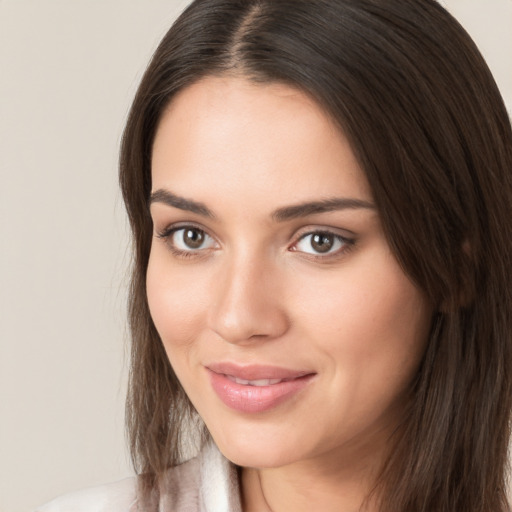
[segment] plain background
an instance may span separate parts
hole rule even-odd
[[[131,472],[124,439],[123,417],[127,353],[125,319],[125,302],[130,256],[128,230],[117,182],[117,154],[122,127],[137,84],[153,49],[188,0],[0,0],[0,336],[0,512],[24,512],[64,492],[129,476]],[[470,32],[485,55],[511,111],[512,101],[512,0],[450,0],[443,2]]]

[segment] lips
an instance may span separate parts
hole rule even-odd
[[[215,363],[206,366],[212,387],[222,402],[230,408],[240,412],[251,413],[263,412],[273,408],[292,398],[310,384],[316,374],[309,371],[304,371],[271,366],[262,366],[258,365],[242,366],[231,363]]]
[[[277,384],[284,381],[279,379],[266,379],[248,380],[236,377],[229,375],[225,375],[228,379],[238,384],[254,386],[265,386]]]

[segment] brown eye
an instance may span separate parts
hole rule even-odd
[[[184,229],[182,236],[183,242],[188,248],[193,249],[199,249],[203,244],[205,240],[205,233],[198,229]]]
[[[162,234],[158,235],[165,240],[172,250],[183,253],[196,253],[198,254],[203,251],[215,248],[217,245],[214,239],[204,231],[193,226],[187,226],[180,228],[172,228]]]
[[[311,246],[313,250],[319,253],[325,253],[330,251],[334,245],[335,241],[334,235],[327,233],[316,233],[311,236]]]
[[[354,244],[354,240],[348,239],[336,233],[325,231],[315,231],[303,235],[293,246],[292,250],[319,257],[322,256],[332,256],[344,253],[348,248]]]

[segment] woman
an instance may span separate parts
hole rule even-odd
[[[512,133],[505,108],[485,63],[469,37],[441,6],[431,0],[198,0],[185,11],[161,42],[142,80],[127,123],[121,151],[120,180],[133,232],[135,253],[130,309],[133,342],[128,418],[132,455],[139,476],[137,486],[131,480],[48,506],[44,511],[83,506],[89,510],[258,511],[315,510],[403,512],[508,511],[505,483],[511,400],[512,264]],[[195,445],[201,453],[187,461]]]

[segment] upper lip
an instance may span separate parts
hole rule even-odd
[[[285,368],[271,365],[260,365],[250,364],[246,365],[229,362],[218,362],[205,365],[206,368],[218,374],[228,375],[237,378],[252,381],[252,380],[271,379],[289,380],[298,378],[315,373],[311,371]]]

